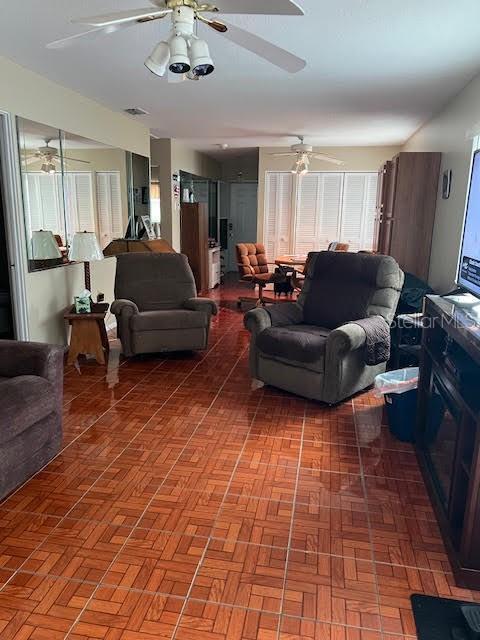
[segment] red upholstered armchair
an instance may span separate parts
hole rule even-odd
[[[264,244],[257,243],[241,243],[236,245],[237,258],[240,280],[244,282],[249,282],[259,287],[257,306],[262,306],[265,302],[263,292],[264,288],[269,284],[273,284],[285,281],[285,275],[281,273],[274,273],[269,270],[269,265]],[[246,297],[240,297],[238,303],[239,307],[245,301],[252,301],[252,298]]]

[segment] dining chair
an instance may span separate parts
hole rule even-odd
[[[268,262],[265,247],[262,243],[240,243],[236,245],[237,263],[241,282],[253,284],[254,288],[258,285],[258,295],[256,298],[244,296],[240,296],[237,301],[237,305],[240,309],[243,303],[254,302],[256,306],[262,306],[269,301],[264,296],[264,290],[267,285],[281,283],[286,281],[286,276],[282,273],[278,273],[269,269],[269,266],[273,264]]]

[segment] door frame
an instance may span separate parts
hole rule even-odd
[[[17,340],[25,341],[29,339],[28,309],[26,291],[26,283],[27,263],[25,229],[23,211],[23,202],[17,129],[15,116],[11,113],[0,110],[0,167],[5,217],[5,226],[8,256],[10,268],[10,279],[12,310],[15,336]]]

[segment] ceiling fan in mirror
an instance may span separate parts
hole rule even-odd
[[[246,14],[276,16],[304,16],[303,10],[292,0],[214,0],[214,4],[204,3],[198,0],[150,0],[152,7],[124,11],[103,15],[74,19],[72,23],[88,25],[95,28],[88,31],[50,43],[48,47],[53,49],[66,47],[79,41],[103,34],[109,34],[135,25],[162,19],[171,16],[171,31],[165,40],[157,44],[144,65],[157,76],[163,76],[168,72],[169,81],[176,82],[186,79],[197,80],[214,72],[215,65],[211,57],[207,42],[198,37],[195,26],[200,22],[206,25],[232,42],[266,60],[288,73],[296,73],[305,68],[306,64],[304,60],[250,32],[223,20],[223,14]],[[222,15],[221,21],[212,16]]]
[[[39,148],[32,154],[26,156],[25,164],[28,166],[37,163],[41,163],[41,172],[48,174],[55,174],[58,169],[56,162],[61,161],[62,157],[59,151],[56,147],[50,146],[52,139],[45,139],[45,146]],[[77,163],[90,164],[89,161],[72,158],[63,155],[63,160],[67,162],[73,162]]]

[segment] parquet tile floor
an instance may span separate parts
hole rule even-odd
[[[230,285],[213,294],[222,309],[213,322],[208,352],[122,360],[118,343],[113,340],[108,367],[85,363],[65,371],[64,448],[54,461],[0,504],[0,640],[414,640],[415,630],[408,597],[414,592],[480,601],[480,595],[455,586],[436,520],[411,447],[393,439],[383,421],[382,404],[367,392],[333,409],[269,388],[251,384],[248,369],[248,336],[234,302],[238,291]]]

